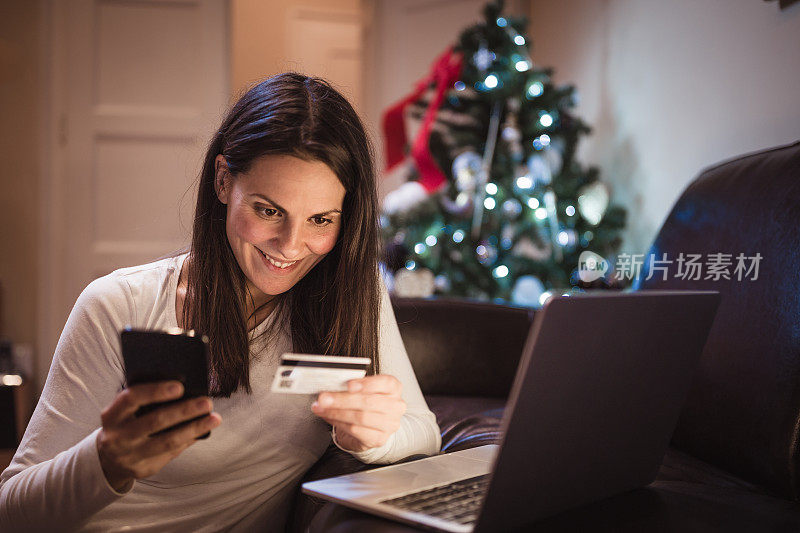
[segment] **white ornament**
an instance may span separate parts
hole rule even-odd
[[[563,155],[565,148],[565,140],[560,136],[554,136],[551,140],[551,142],[549,146],[543,153],[550,166],[552,174],[557,176],[561,171],[563,163]]]
[[[479,70],[484,71],[488,69],[492,64],[496,58],[496,53],[489,51],[484,43],[473,55],[473,62]]]
[[[463,152],[454,158],[452,166],[452,173],[455,178],[457,190],[461,192],[467,191],[471,193],[475,189],[479,175],[482,169],[482,157],[473,150]]]
[[[599,181],[583,186],[578,192],[578,209],[580,213],[587,222],[593,225],[599,224],[605,213],[609,203],[610,197],[608,189],[606,185]]]
[[[451,283],[448,277],[444,275],[439,275],[435,277],[435,287],[441,292],[445,292],[445,293],[449,291],[451,287]]]
[[[507,200],[503,202],[502,207],[503,212],[509,219],[514,219],[521,214],[522,207],[519,201],[513,198]]]
[[[416,270],[401,269],[395,274],[394,281],[394,292],[397,296],[404,297],[427,297],[433,294],[435,287],[435,279],[433,273],[428,269],[423,268]]]
[[[532,179],[534,187],[548,186],[552,180],[552,174],[550,165],[545,158],[538,154],[532,154],[528,160],[528,174]]]
[[[503,140],[510,143],[515,142],[519,142],[522,137],[520,130],[514,125],[507,125],[503,127],[501,132],[501,136]]]
[[[472,196],[465,192],[459,193],[454,201],[445,195],[440,195],[440,203],[445,211],[453,215],[461,217],[467,217],[472,212],[473,208]]]
[[[389,215],[408,211],[429,197],[426,189],[418,182],[414,181],[410,181],[403,184],[396,189],[386,194],[383,201],[383,212]]]
[[[539,306],[541,296],[545,289],[542,283],[537,277],[530,275],[518,277],[515,283],[512,293],[512,301],[517,304],[528,306]]]

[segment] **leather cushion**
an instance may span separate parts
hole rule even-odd
[[[505,400],[494,398],[439,396],[426,396],[429,407],[436,415],[442,437],[442,444],[441,449],[443,453],[471,448],[482,445],[499,443],[499,434]]]

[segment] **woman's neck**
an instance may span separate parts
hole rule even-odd
[[[269,296],[262,293],[247,279],[246,283],[245,314],[248,318],[248,331],[252,330],[267,318],[275,308],[277,301],[275,296]],[[252,297],[253,294],[260,295],[257,297]]]
[[[265,320],[271,313],[274,309],[277,302],[274,296],[261,295],[264,297],[254,301],[251,297],[245,298],[245,314],[248,318],[247,323],[247,330],[251,331]],[[191,253],[184,261],[179,276],[176,293],[176,310],[177,324],[186,330],[183,311],[187,292],[188,282],[188,270],[190,267]],[[258,293],[260,292],[252,286],[251,282],[247,279],[247,290],[249,294]]]

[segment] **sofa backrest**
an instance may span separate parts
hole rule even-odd
[[[641,289],[710,289],[722,292],[721,304],[673,438],[673,445],[788,498],[798,498],[800,418],[800,142],[791,145],[748,155],[706,169],[687,187],[664,223],[648,255],[648,259],[636,286]],[[699,280],[678,278],[680,254],[700,254],[702,268]],[[739,253],[745,270],[758,262],[758,271],[736,270]],[[688,278],[696,276],[684,263],[683,274]],[[727,280],[714,271],[723,271],[728,260]],[[656,265],[651,259],[673,261]]]
[[[485,303],[452,299],[429,299],[392,297],[392,302],[402,338],[422,391],[425,395],[472,396],[506,398],[510,391],[525,341],[533,319],[533,310]]]

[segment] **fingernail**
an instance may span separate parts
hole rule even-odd
[[[318,403],[323,407],[331,405],[333,403],[333,399],[329,396],[327,395],[323,395],[319,397]]]
[[[196,402],[196,406],[201,409],[206,409],[211,410],[210,401],[204,398],[202,399],[201,399]]]
[[[350,382],[348,385],[350,393],[351,392],[357,392],[361,390],[362,390],[363,386],[361,382]]]
[[[177,394],[182,393],[183,389],[183,387],[181,383],[177,382],[170,384],[168,391],[169,389],[169,393],[173,394]]]
[[[316,401],[312,403],[311,406],[312,409],[318,409],[319,407],[319,403]]]

